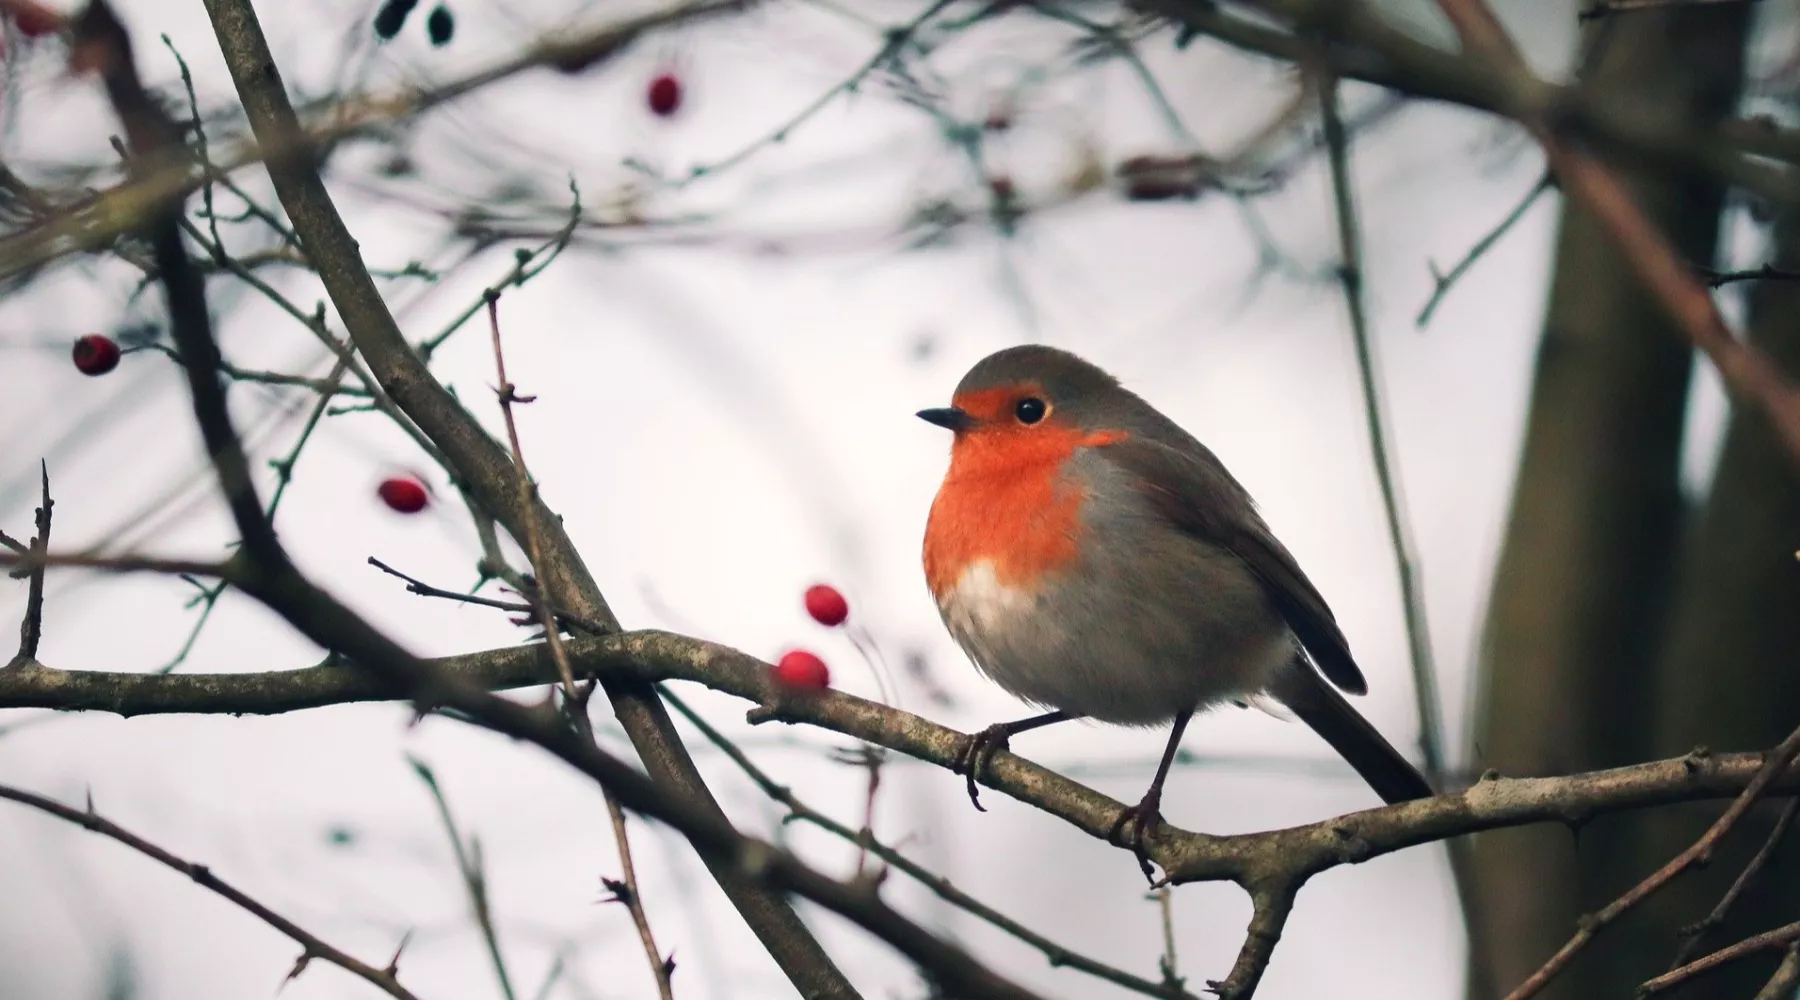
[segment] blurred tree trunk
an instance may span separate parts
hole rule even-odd
[[[1654,755],[1673,755],[1703,744],[1717,750],[1765,750],[1800,724],[1800,542],[1800,476],[1761,414],[1734,409],[1705,508],[1684,541],[1664,647],[1655,665]],[[1776,809],[1772,806],[1744,822],[1707,870],[1684,878],[1653,903],[1632,929],[1629,951],[1654,960],[1675,948],[1680,928],[1705,916],[1766,838]],[[1731,921],[1705,941],[1715,947],[1800,917],[1800,903],[1791,890],[1800,871],[1800,838],[1790,838],[1735,908]],[[1750,336],[1787,371],[1800,371],[1800,285],[1765,280],[1752,289]],[[1645,815],[1635,867],[1646,873],[1693,841],[1723,808],[1714,805]],[[1696,984],[1678,996],[1751,996],[1773,970],[1776,956],[1766,963],[1746,963]],[[1779,267],[1800,268],[1800,219],[1789,215],[1776,227],[1774,257]],[[1663,970],[1639,965],[1631,973],[1641,976]]]
[[[1485,624],[1473,762],[1511,776],[1553,774],[1636,762],[1656,744],[1647,735],[1653,708],[1649,670],[1661,633],[1680,521],[1679,462],[1693,356],[1591,217],[1565,202],[1515,495]],[[1629,827],[1601,820],[1578,832],[1546,827],[1483,834],[1473,845],[1471,994],[1478,998],[1508,991],[1549,957],[1575,929],[1576,917],[1640,874],[1629,867]],[[1659,8],[1611,15],[1594,28],[1607,33],[1586,78],[1591,84],[1688,123],[1715,120],[1733,109],[1741,84],[1749,5]],[[1723,196],[1717,185],[1620,166],[1638,203],[1691,261],[1713,262]],[[1559,999],[1631,996],[1631,985],[1619,982],[1589,954],[1543,995]]]

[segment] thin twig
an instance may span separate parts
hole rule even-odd
[[[1434,283],[1433,291],[1415,319],[1415,326],[1421,330],[1429,324],[1436,309],[1465,274],[1497,244],[1501,238],[1515,226],[1544,192],[1554,187],[1554,176],[1546,172],[1515,205],[1500,222],[1479,239],[1448,272],[1440,273],[1434,264],[1429,264]]]
[[[72,808],[45,797],[0,784],[0,797],[26,805],[117,841],[187,876],[197,883],[251,914],[302,947],[302,953],[288,978],[296,977],[313,958],[324,960],[368,982],[398,1000],[419,1000],[399,983],[392,968],[377,969],[332,946],[213,874],[207,866],[184,860],[95,813],[90,800],[85,811]]]
[[[514,266],[464,310],[451,319],[440,332],[417,344],[418,353],[428,363],[437,350],[488,303],[489,296],[508,288],[521,287],[549,267],[568,246],[582,218],[579,191],[571,180],[570,187],[574,194],[569,220],[564,227],[535,249],[519,248],[514,251]]]
[[[642,945],[653,969],[660,997],[664,1000],[672,1000],[671,976],[673,969],[673,957],[664,958],[658,948],[642,902],[627,832],[625,814],[615,798],[609,794],[605,799],[621,864],[621,879],[625,892],[621,894],[630,914]]]
[[[1707,287],[1716,288],[1733,283],[1760,280],[1783,281],[1800,281],[1800,271],[1785,270],[1766,263],[1759,268],[1744,270],[1723,272],[1707,267],[1699,267],[1694,270],[1704,277]]]
[[[1658,993],[1683,983],[1702,974],[1760,952],[1785,947],[1791,949],[1800,943],[1800,922],[1794,922],[1741,941],[1643,983],[1638,987],[1637,996],[1642,997]],[[1790,997],[1792,993],[1791,986],[1789,992],[1780,996]]]
[[[1436,781],[1441,781],[1444,768],[1441,712],[1428,622],[1419,575],[1416,548],[1405,518],[1398,463],[1391,452],[1372,335],[1364,304],[1359,232],[1348,162],[1348,143],[1338,109],[1336,77],[1326,72],[1320,88],[1320,100],[1335,204],[1341,257],[1338,275],[1350,320],[1374,469],[1379,483],[1390,544],[1396,565],[1408,639],[1425,770]]]
[[[1179,975],[1173,913],[1172,886],[1165,884],[1157,889],[1152,895],[1158,901],[1163,939],[1163,953],[1158,961],[1164,987],[1173,994],[1181,992],[1185,984],[1184,978]]]
[[[526,465],[513,411],[514,404],[529,403],[536,397],[520,396],[507,376],[498,309],[500,291],[490,288],[484,296],[490,321],[493,354],[499,382],[496,389],[521,494],[519,504],[525,512],[526,546],[535,581],[544,581],[542,540],[536,515],[537,487]],[[655,942],[639,891],[622,809],[610,790],[602,787],[614,833],[626,892],[622,894],[653,972],[661,1000],[673,1000],[670,979],[672,963],[663,956]],[[574,674],[546,588],[540,584],[529,591],[535,612],[545,630],[545,638],[558,671],[570,715],[588,742],[594,739],[586,712],[586,699],[576,691]],[[575,192],[575,214],[579,214],[579,191]]]
[[[516,613],[533,613],[536,609],[536,604],[501,600],[435,587],[396,569],[377,558],[370,556],[367,562],[381,571],[407,582],[406,590],[410,593],[428,597],[439,598]]]
[[[340,102],[313,127],[296,130],[280,142],[257,141],[247,136],[234,137],[213,170],[197,170],[190,155],[167,159],[158,169],[133,176],[128,182],[81,199],[68,210],[25,232],[0,240],[0,276],[12,275],[40,266],[64,254],[110,246],[119,237],[142,227],[146,219],[181,201],[213,178],[256,164],[322,157],[339,143],[386,124],[413,117],[533,69],[546,68],[573,73],[608,60],[645,35],[680,24],[691,23],[742,11],[754,0],[701,0],[631,18],[580,36],[547,38],[500,62],[427,90],[404,88],[386,96]]]
[[[49,553],[37,554],[29,553],[21,555],[0,553],[0,569],[31,569],[39,567],[62,567],[91,569],[115,572],[146,572],[203,577],[222,577],[230,574],[232,562],[213,562],[134,555],[98,555],[86,553]]]
[[[406,582],[408,592],[423,596],[443,599],[516,613],[536,614],[538,604],[493,599],[466,592],[449,590],[431,585],[394,568],[375,557],[369,557],[367,562],[382,571]],[[607,634],[612,631],[597,623],[585,620],[564,609],[555,608],[556,619],[562,626],[597,636]]]
[[[431,768],[421,760],[409,755],[408,761],[433,798],[441,821],[451,841],[458,869],[471,903],[473,916],[486,945],[505,1000],[517,1000],[499,942],[497,930],[493,921],[485,876],[485,867],[479,841],[472,837],[466,845],[453,817],[444,794]]]
[[[792,132],[822,111],[841,95],[855,92],[864,79],[892,61],[912,41],[925,24],[952,5],[953,0],[934,0],[922,12],[907,22],[887,28],[882,33],[882,45],[866,62],[762,137],[719,159],[692,167],[686,177],[677,186],[686,185],[705,177],[713,176],[750,158],[767,147],[785,142]]]
[[[1800,797],[1788,801],[1761,848],[1735,879],[1725,894],[1703,920],[1681,931],[1685,940],[1670,964],[1671,970],[1685,964],[1692,956],[1708,933],[1722,924],[1732,907],[1750,883],[1771,858],[1787,834],[1800,807]]]
[[[1769,752],[1757,774],[1714,824],[1695,842],[1657,871],[1599,911],[1581,918],[1577,932],[1544,964],[1507,996],[1506,1000],[1524,1000],[1538,993],[1567,966],[1574,957],[1598,932],[1689,868],[1709,861],[1718,843],[1761,797],[1770,784],[1786,771],[1800,752],[1800,728],[1796,730]]]

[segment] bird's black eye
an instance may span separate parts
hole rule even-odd
[[[1034,424],[1043,419],[1047,412],[1047,404],[1041,399],[1034,397],[1028,397],[1016,403],[1015,414],[1020,422],[1026,424]]]

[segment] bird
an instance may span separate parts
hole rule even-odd
[[[1193,715],[1224,705],[1275,702],[1316,730],[1388,804],[1433,796],[1426,778],[1345,700],[1367,692],[1367,684],[1326,601],[1261,516],[1251,496],[1207,447],[1104,370],[1068,351],[1033,343],[999,350],[976,363],[955,387],[950,406],[921,410],[917,417],[953,432],[949,466],[929,511],[922,552],[925,577],[948,631],[980,672],[1019,699],[1050,711],[973,734],[954,765],[978,810],[977,773],[1014,735],[1075,718],[1134,727],[1172,727],[1157,770],[1144,799],[1120,814],[1107,839],[1134,851],[1146,878],[1152,875],[1146,843],[1161,823],[1162,789],[1183,735]]]

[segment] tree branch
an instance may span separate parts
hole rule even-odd
[[[117,841],[175,870],[255,916],[302,947],[303,951],[288,978],[296,978],[311,959],[318,958],[337,966],[368,982],[399,1000],[419,1000],[398,982],[393,968],[376,969],[320,939],[218,877],[206,866],[184,860],[95,813],[90,802],[86,810],[78,810],[27,791],[0,785],[0,797],[34,808]]]
[[[1246,933],[1246,938],[1227,980],[1209,982],[1209,986],[1221,1000],[1241,1000],[1252,995],[1265,971],[1282,934],[1300,884],[1298,880],[1277,880],[1264,884],[1258,884],[1250,890],[1253,906],[1253,914]]]
[[[276,193],[349,333],[380,383],[409,417],[442,449],[461,487],[525,546],[534,521],[542,537],[542,559],[536,566],[540,585],[581,618],[617,628],[616,620],[556,514],[531,491],[521,492],[521,479],[508,454],[428,370],[422,358],[408,345],[361,259],[360,252],[312,161],[286,157],[267,164]],[[263,146],[281,149],[304,147],[306,138],[249,0],[206,0],[205,6],[254,134]],[[720,860],[716,853],[702,852],[721,887],[802,995],[849,1000],[859,996],[785,900]],[[666,709],[646,685],[614,680],[604,685],[615,712],[656,785],[722,824],[726,819],[679,740]],[[579,69],[609,55],[636,35],[622,35],[592,50],[563,52],[557,66]]]
[[[47,467],[47,462],[41,461],[41,501],[34,515],[34,534],[28,546],[21,546],[7,538],[8,545],[35,559],[34,564],[23,570],[28,579],[26,608],[20,623],[20,644],[15,656],[0,669],[26,663],[35,659],[42,638],[42,618],[44,594],[44,579],[47,568],[42,559],[47,550],[52,522],[53,501],[50,495]]]
[[[1148,847],[1174,883],[1321,872],[1416,845],[1489,829],[1550,821],[1577,826],[1602,813],[1741,794],[1765,761],[1761,753],[1713,754],[1698,752],[1685,757],[1560,777],[1506,779],[1490,775],[1458,793],[1355,813],[1285,830],[1219,837],[1167,828]],[[773,679],[770,665],[726,646],[654,630],[595,637],[573,637],[565,644],[578,679],[607,675],[646,683],[683,679],[754,702],[757,718],[813,725],[879,745],[950,771],[970,737],[906,712],[832,690],[795,698]],[[407,690],[390,677],[376,677],[334,658],[316,667],[263,673],[155,675],[60,670],[33,663],[0,677],[0,707],[106,711],[125,716],[180,713],[273,714],[332,705],[404,698]],[[1103,839],[1122,804],[1004,750],[983,769],[982,783]],[[555,683],[558,671],[544,644],[536,643],[419,662],[445,684],[496,690]],[[1789,795],[1800,788],[1800,768],[1791,766],[1772,782],[1769,792]]]
[[[1779,777],[1789,772],[1800,749],[1800,729],[1796,729],[1779,745],[1767,753],[1765,761],[1743,791],[1705,833],[1687,849],[1598,912],[1581,918],[1577,931],[1566,944],[1523,983],[1508,995],[1507,1000],[1527,1000],[1541,991],[1595,935],[1625,914],[1629,910],[1690,868],[1707,863],[1718,843]]]
[[[1770,993],[1766,989],[1757,995],[1759,1000],[1766,996],[1777,998],[1791,997],[1796,980],[1800,975],[1791,967],[1795,962],[1793,949],[1800,940],[1800,922],[1795,922],[1749,938],[1643,983],[1638,990],[1639,997],[1655,994],[1681,984],[1697,976],[1762,951],[1785,947],[1790,950],[1775,981],[1785,977],[1787,981],[1786,990]]]

